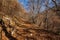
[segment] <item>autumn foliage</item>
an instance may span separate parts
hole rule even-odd
[[[2,36],[2,40],[60,40],[60,13],[59,15],[60,11],[60,5],[56,5],[58,6],[56,8],[55,6],[50,9],[48,9],[44,11],[41,13],[37,12],[37,14],[31,17],[31,15],[29,13],[34,13],[32,12],[27,13],[29,12],[26,12],[26,11],[22,5],[16,0],[0,0],[0,36],[1,34],[0,39]],[[39,10],[38,9],[38,11],[39,11]]]

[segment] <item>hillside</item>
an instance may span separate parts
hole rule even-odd
[[[1,40],[60,40],[60,31],[59,30],[60,29],[60,14],[59,13],[60,13],[60,11],[58,13],[56,13],[56,10],[53,9],[53,10],[52,9],[48,9],[49,10],[48,13],[47,13],[47,10],[46,11],[42,12],[42,14],[37,14],[34,20],[35,21],[35,23],[30,22],[30,20],[29,20],[29,14],[24,10],[23,6],[20,3],[19,4],[17,0],[0,0],[0,38]],[[46,21],[46,17],[47,17],[47,21]],[[46,16],[46,13],[47,13],[47,16]],[[1,38],[2,37],[2,39]],[[59,7],[60,8],[60,7]],[[60,9],[59,9],[60,10]]]

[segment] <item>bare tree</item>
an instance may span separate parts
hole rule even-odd
[[[29,14],[30,12],[30,16],[32,23],[35,23],[35,20],[36,14],[40,13],[40,7],[41,9],[40,3],[41,5],[41,0],[28,0],[29,4],[28,2],[29,6],[28,4],[30,10]]]

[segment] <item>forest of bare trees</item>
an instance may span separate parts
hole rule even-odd
[[[28,0],[28,3],[29,12],[27,12],[28,10],[25,10],[21,3],[18,2],[18,0],[0,0],[0,40],[60,40],[60,1],[58,0],[51,0],[52,3],[50,4],[54,3],[52,4],[55,6],[51,7],[53,5],[49,6],[49,0]],[[45,9],[44,9],[40,9],[42,8],[43,5],[43,8],[45,7]],[[40,11],[43,10],[45,11]]]

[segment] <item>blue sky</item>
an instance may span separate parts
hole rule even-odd
[[[28,6],[26,5],[28,4],[27,1],[29,0],[18,0],[24,7],[27,11],[28,10]],[[54,3],[50,0],[49,1],[49,7],[53,7],[54,5]],[[45,8],[45,6],[42,6],[45,4],[42,4],[41,10],[43,11]],[[42,2],[44,3],[45,0]]]
[[[27,1],[29,0],[17,0],[25,7],[23,8],[27,9]]]
[[[19,3],[20,1],[22,5],[25,6],[26,6],[27,2],[27,0],[19,0]]]

